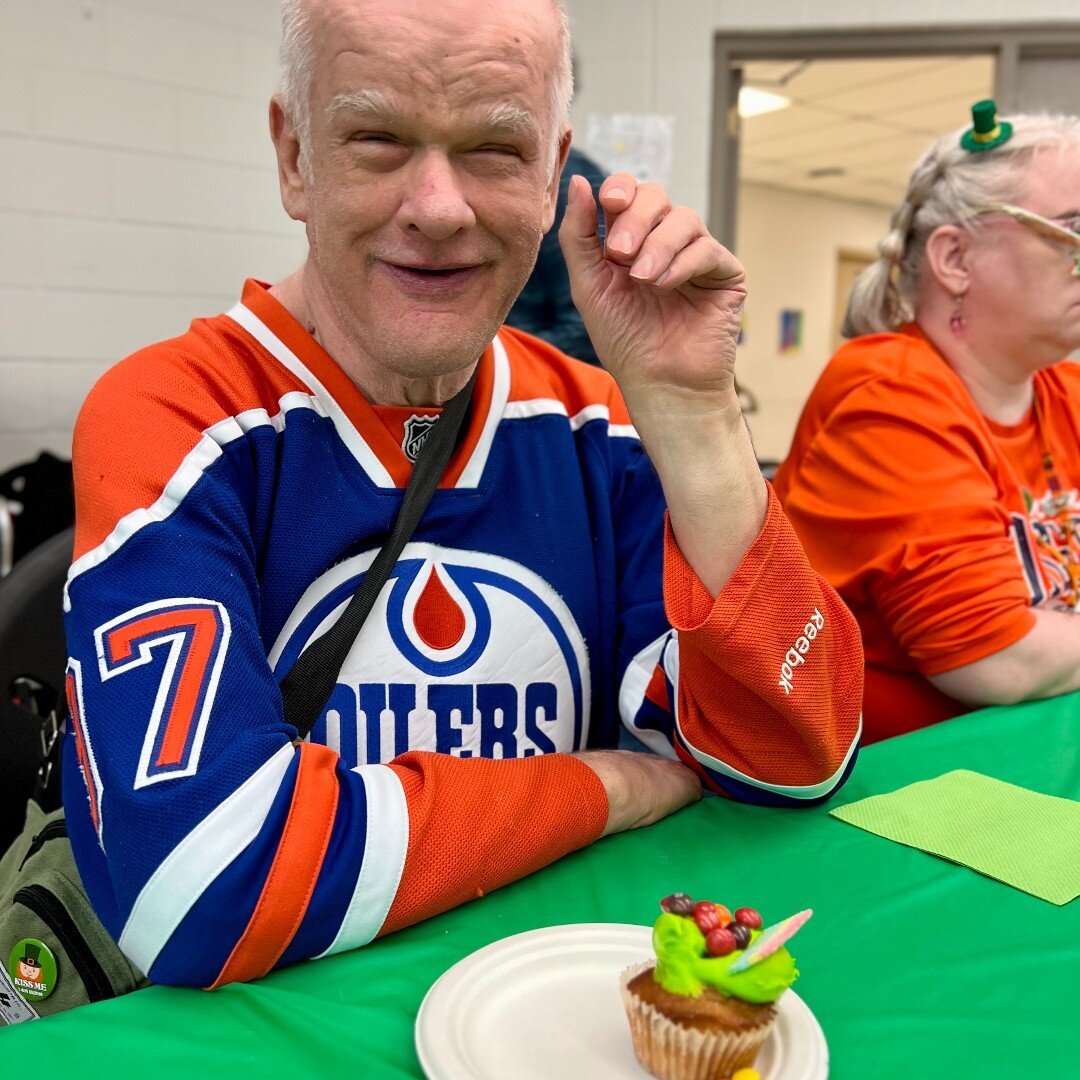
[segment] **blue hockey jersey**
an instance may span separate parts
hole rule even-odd
[[[709,595],[686,563],[666,525],[662,492],[611,377],[506,327],[481,357],[470,422],[445,477],[338,676],[336,689],[307,741],[284,722],[278,684],[303,649],[338,617],[388,534],[431,410],[420,410],[397,431],[262,284],[249,280],[236,308],[129,358],[104,376],[85,403],[76,430],[77,543],[66,592],[71,730],[64,789],[75,859],[95,909],[130,959],[156,982],[210,986],[259,976],[276,966],[357,946],[521,876],[602,835],[608,804],[596,774],[567,751],[616,744],[621,723],[657,752],[680,757],[722,795],[776,804],[807,804],[827,797],[848,775],[858,742],[862,665],[857,630],[835,593],[813,573],[772,495],[765,528],[719,598]]]

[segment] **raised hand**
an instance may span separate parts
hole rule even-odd
[[[673,207],[665,189],[655,183],[639,184],[628,174],[614,174],[603,183],[599,197],[607,228],[606,244],[597,237],[597,210],[588,183],[581,177],[571,178],[567,207],[559,235],[570,276],[572,295],[603,365],[614,375],[629,403],[642,389],[662,387],[728,396],[734,395],[734,358],[746,288],[743,266],[710,234],[698,215],[687,207]]]
[[[615,174],[602,185],[599,198],[608,228],[605,244],[597,236],[597,210],[587,181],[574,176],[559,237],[568,267],[572,293],[600,359],[618,383],[634,423],[663,486],[675,539],[701,582],[716,596],[764,524],[767,497],[734,389],[734,362],[747,281],[742,266],[707,230],[697,214],[685,207],[673,207],[665,190],[657,184],[638,184],[627,174]]]

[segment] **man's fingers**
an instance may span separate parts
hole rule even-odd
[[[676,207],[645,237],[629,270],[630,277],[643,282],[653,282],[667,272],[675,259],[703,233],[704,227],[697,214],[686,207]]]
[[[626,209],[634,199],[638,186],[636,179],[630,173],[616,173],[604,180],[598,192],[599,203],[604,216],[605,236],[609,233],[612,220]]]
[[[597,235],[597,213],[591,187],[587,179],[580,175],[576,175],[571,178],[568,190],[567,205],[559,231],[559,239],[572,280],[576,273],[585,272],[602,262],[603,256],[601,243]]]
[[[652,279],[653,285],[661,291],[671,291],[689,283],[698,288],[716,290],[733,288],[745,280],[745,272],[740,262],[709,234],[699,238],[681,251],[671,262],[666,272]]]
[[[606,254],[609,259],[622,265],[630,265],[637,256],[642,244],[655,227],[672,211],[670,199],[664,188],[657,184],[649,183],[638,186],[632,200],[626,208],[611,219],[608,228],[606,240]]]

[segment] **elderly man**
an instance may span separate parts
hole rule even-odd
[[[283,91],[269,108],[285,210],[306,225],[310,251],[302,269],[272,287],[249,280],[237,307],[120,363],[92,390],[76,429],[78,544],[68,584],[69,688],[75,738],[64,783],[72,843],[91,902],[131,960],[157,982],[215,986],[351,947],[497,888],[609,833],[651,823],[711,790],[760,803],[798,805],[825,799],[847,777],[858,741],[862,659],[854,624],[834,593],[815,576],[756,466],[732,385],[735,343],[745,289],[743,271],[689,209],[672,207],[663,189],[616,174],[600,193],[609,236],[602,249],[589,185],[575,180],[561,234],[576,299],[608,375],[501,325],[550,223],[568,140],[569,50],[564,14],[554,0],[286,0]],[[308,741],[284,721],[279,684],[305,647],[333,623],[383,542],[399,506],[420,431],[476,371],[471,417],[439,488],[377,602]],[[659,754],[616,751],[620,720]]]

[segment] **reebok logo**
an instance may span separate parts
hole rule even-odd
[[[785,696],[790,695],[793,689],[793,678],[795,668],[804,663],[812,641],[817,637],[824,625],[824,618],[819,609],[815,608],[802,633],[787,652],[781,666],[778,686],[784,689]]]

